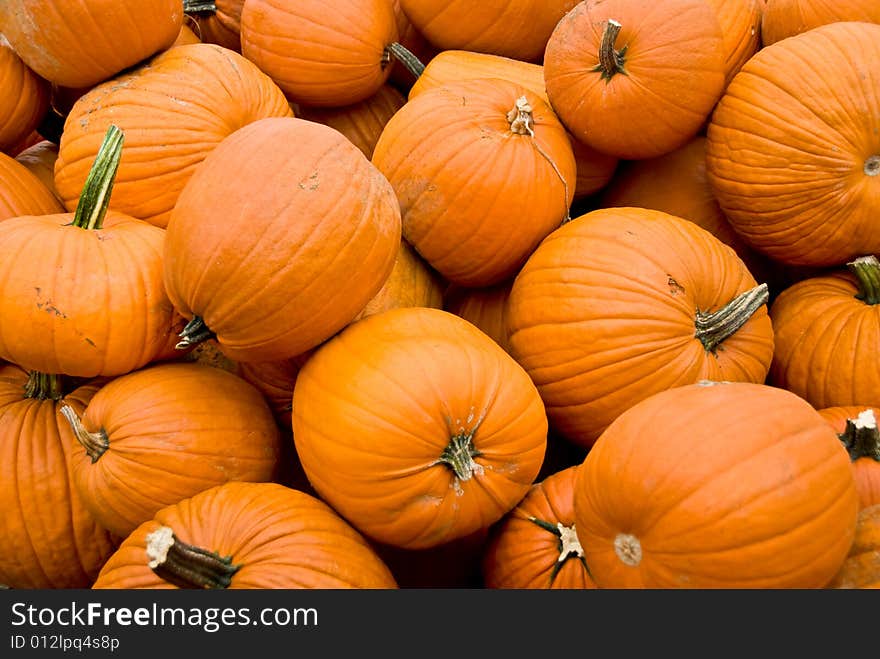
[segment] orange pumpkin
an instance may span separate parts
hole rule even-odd
[[[227,481],[271,481],[277,471],[281,436],[265,400],[253,386],[226,370],[194,363],[170,363],[146,367],[111,380],[92,397],[82,414],[63,404],[60,409],[78,440],[72,456],[73,482],[86,507],[103,527],[123,538],[162,508]]]
[[[820,409],[819,412],[838,434],[850,456],[862,509],[880,504],[880,433],[877,426],[877,418],[880,414],[880,408],[852,407],[835,407]]]
[[[207,2],[203,0],[184,0],[183,4],[184,10],[196,22],[196,29],[202,42],[216,44],[237,52],[241,52],[240,31],[241,13],[245,0],[213,0]]]
[[[513,275],[544,236],[566,220],[574,192],[575,164],[567,134],[550,108],[534,92],[509,81],[497,79],[462,80],[421,93],[405,105],[387,124],[374,151],[373,163],[383,172],[394,188],[401,206],[404,237],[434,269],[450,282],[473,287],[490,286]]]
[[[0,152],[0,222],[8,219],[26,215],[47,215],[53,213],[60,213],[65,210],[53,193],[40,179],[36,174],[32,172],[21,162]]]
[[[824,0],[767,0],[761,23],[761,38],[764,46],[768,46],[785,38],[799,34],[820,26],[836,22],[853,21],[880,23],[880,5],[874,0],[835,0],[831,2]],[[860,58],[868,55],[860,53]]]
[[[284,95],[269,78],[241,56],[227,49],[212,44],[191,44],[171,49],[151,60],[149,64],[93,88],[76,101],[65,122],[55,172],[56,187],[69,211],[73,208],[90,166],[108,126],[113,123],[127,133],[127,147],[119,167],[111,208],[164,228],[181,191],[199,164],[228,135],[251,122],[268,117],[291,117],[292,112]]]
[[[733,228],[755,248],[784,264],[822,267],[840,265],[860,255],[880,251],[880,233],[877,222],[880,209],[880,134],[876,129],[880,119],[880,25],[850,22],[826,25],[765,47],[747,62],[727,88],[712,117],[707,133],[707,172],[713,192]]]
[[[226,356],[235,361],[277,361],[294,357],[318,345],[347,325],[381,288],[393,268],[400,244],[400,211],[390,184],[350,141],[329,127],[296,118],[258,120],[231,135],[205,159],[183,190],[169,222],[165,247],[165,286],[176,309],[191,321],[181,336],[183,347],[214,335]]]
[[[0,151],[11,150],[36,129],[49,107],[50,84],[31,71],[15,52],[4,37],[0,33],[0,89],[4,89],[0,100]],[[9,153],[14,156],[18,153]]]
[[[574,508],[574,489],[578,467],[573,466],[556,473],[533,485],[522,501],[493,528],[490,542],[483,555],[482,570],[486,587],[496,589],[592,589],[596,588],[583,557],[584,553],[577,536]]]
[[[742,67],[761,47],[761,25],[763,9],[761,0],[706,0],[714,10],[721,29],[725,62],[725,87]]]
[[[182,0],[141,0],[137,2],[109,3],[104,0],[6,0],[0,13],[0,29],[24,62],[40,76],[51,82],[70,87],[85,87],[108,79],[121,71],[170,46],[178,36],[183,20]]]
[[[545,85],[553,108],[575,138],[601,152],[621,158],[639,159],[659,156],[683,145],[700,130],[723,91],[725,72],[722,37],[715,12],[705,0],[680,0],[674,3],[656,2],[652,0],[587,0],[580,3],[559,22],[549,40],[544,57]]]
[[[880,503],[861,510],[858,517],[855,538],[851,548],[840,570],[831,581],[827,588],[842,589],[880,589]]]
[[[273,483],[230,482],[207,490],[162,509],[132,532],[105,565],[94,585],[93,589],[341,589],[345,588],[396,589],[397,583],[388,568],[361,536],[324,503],[310,495]]]
[[[392,0],[392,6],[398,31],[399,43],[411,53],[421,63],[428,63],[438,51],[427,40],[412,24],[402,9],[399,0]],[[404,65],[397,61],[393,61],[389,81],[403,91],[408,90],[417,81],[420,76],[418,69],[411,71]]]
[[[760,384],[706,382],[661,392],[629,408],[605,431],[580,465],[575,486],[574,506],[577,534],[593,579],[600,588],[821,588],[827,585],[841,566],[854,540],[858,510],[858,496],[846,452],[827,423],[807,402],[787,391]]]
[[[407,549],[436,547],[488,527],[515,506],[525,494],[540,469],[546,446],[547,422],[538,392],[524,371],[503,350],[471,324],[445,311],[423,308],[404,308],[373,315],[353,324],[316,350],[298,374],[293,397],[293,433],[297,452],[308,479],[318,494],[359,530],[377,542]]]
[[[491,287],[476,289],[472,289],[455,286],[449,286],[445,292],[443,305],[444,309],[472,323],[491,338],[507,352],[510,352],[508,337],[507,314],[507,302],[513,282],[510,280]]]
[[[516,276],[508,302],[508,328],[511,353],[526,370],[540,389],[553,429],[580,446],[590,446],[616,417],[640,400],[661,391],[707,379],[764,382],[773,355],[773,332],[766,308],[768,288],[757,283],[733,250],[696,224],[662,212],[637,208],[596,209],[570,222],[547,237]]]
[[[46,140],[41,141],[19,152],[15,159],[33,174],[56,196],[54,180],[54,166],[58,156],[58,145]],[[43,211],[47,213],[64,211],[59,199],[59,203],[54,209]],[[32,211],[28,213],[14,213],[18,214],[37,214]]]

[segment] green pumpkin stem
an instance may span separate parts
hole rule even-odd
[[[200,13],[215,13],[217,9],[216,2],[212,1],[198,0],[183,0],[183,9],[185,14]]]
[[[852,461],[862,458],[871,458],[880,462],[880,430],[878,430],[877,421],[872,409],[867,409],[854,419],[847,419],[845,430],[838,436],[848,452]]]
[[[740,295],[721,309],[712,313],[697,311],[695,322],[695,337],[700,340],[707,352],[714,353],[721,344],[736,333],[754,314],[760,307],[766,304],[769,298],[769,290],[767,284],[762,284]]]
[[[67,404],[62,404],[60,411],[62,415],[68,422],[77,440],[84,449],[93,464],[106,452],[110,445],[108,436],[103,429],[96,432],[88,432],[74,409]]]
[[[880,261],[873,255],[869,255],[858,258],[846,265],[859,281],[859,292],[855,297],[869,305],[875,305],[880,303]]]
[[[63,376],[55,374],[46,374],[35,371],[31,371],[25,386],[25,398],[41,400],[51,400],[56,401],[61,399],[65,395],[64,387]]]
[[[609,18],[605,25],[601,39],[598,54],[599,62],[591,71],[601,73],[601,78],[607,81],[617,74],[629,75],[625,69],[625,58],[627,45],[617,51],[614,46],[622,26],[618,21]]]
[[[424,73],[425,66],[414,53],[398,42],[394,42],[385,48],[382,59],[382,67],[384,68],[391,64],[393,58],[398,61],[417,79]]]
[[[182,350],[198,344],[209,339],[216,338],[216,336],[205,324],[202,318],[198,316],[194,316],[192,320],[188,322],[184,328],[178,335],[182,339],[175,345],[175,349]]]
[[[155,574],[167,582],[182,588],[191,589],[226,589],[231,583],[232,578],[241,566],[232,564],[231,557],[222,557],[217,554],[183,542],[175,536],[171,527],[163,526],[146,536],[146,550],[149,560],[148,565]]]
[[[473,459],[481,454],[474,446],[473,439],[476,428],[468,432],[460,432],[452,436],[450,442],[444,449],[437,462],[446,465],[454,472],[456,489],[460,489],[460,483],[467,481],[475,474],[482,473],[483,467]]]
[[[124,139],[123,133],[116,125],[111,125],[108,129],[85,183],[79,199],[74,218],[73,225],[88,230],[96,230],[101,229],[108,209],[113,186],[121,157],[122,147]]]

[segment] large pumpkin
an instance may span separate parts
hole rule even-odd
[[[733,79],[714,112],[707,133],[707,170],[712,190],[733,228],[757,249],[786,264],[812,266],[840,265],[857,256],[880,251],[880,132],[876,131],[880,118],[880,25],[850,22],[825,25],[761,49]]]
[[[593,579],[602,588],[820,588],[826,586],[841,566],[854,540],[858,510],[858,497],[847,455],[834,432],[808,403],[790,392],[760,384],[707,382],[661,392],[629,408],[602,434],[579,468],[574,501],[577,534]]]
[[[880,504],[880,433],[877,422],[880,412],[880,408],[849,407],[833,407],[820,409],[819,412],[838,434],[850,456],[862,509]]]
[[[69,87],[85,87],[108,79],[119,72],[170,46],[178,36],[184,16],[181,0],[142,0],[122,3],[98,0],[5,0],[0,17],[0,30],[29,67],[42,77],[56,84]]]
[[[70,211],[74,208],[80,190],[105,132],[112,122],[127,134],[127,147],[119,167],[111,208],[162,227],[166,226],[179,194],[201,161],[228,135],[251,122],[268,117],[290,117],[293,113],[281,90],[252,63],[230,50],[212,44],[190,44],[168,50],[144,65],[90,90],[75,102],[65,122],[55,169],[56,188]]]
[[[507,80],[494,79],[463,80],[423,92],[405,104],[386,125],[373,154],[373,163],[383,172],[393,186],[401,206],[404,237],[434,269],[449,281],[466,286],[489,286],[512,276],[542,239],[565,220],[573,198],[576,172],[574,159],[567,135],[549,106],[532,91]]]
[[[547,93],[554,109],[574,137],[601,152],[621,158],[638,159],[660,156],[684,144],[701,129],[724,89],[725,71],[722,37],[715,12],[705,0],[682,0],[672,3],[649,0],[587,0],[580,3],[559,22],[549,40],[544,58],[544,71]]]
[[[799,34],[820,26],[836,22],[849,21],[859,21],[880,23],[880,5],[874,0],[835,0],[831,2],[824,0],[766,0],[760,27],[760,34],[763,45],[768,46],[785,38]]]
[[[515,506],[525,494],[540,469],[546,446],[547,422],[539,395],[528,376],[497,344],[466,321],[438,309],[404,308],[373,315],[353,324],[316,350],[297,375],[293,398],[293,432],[297,451],[308,479],[320,496],[359,530],[381,543],[409,549],[421,549],[441,545],[488,527]]]
[[[759,286],[732,249],[694,223],[659,211],[636,208],[599,209],[575,219],[547,237],[516,276],[508,302],[508,323],[510,352],[526,370],[539,388],[553,428],[578,445],[589,446],[614,419],[631,406],[654,393],[706,379],[764,382],[773,355],[773,333],[765,304],[769,296],[766,285]]]
[[[348,324],[381,288],[393,268],[400,245],[400,211],[390,184],[350,141],[330,127],[292,117],[256,121],[233,134],[206,158],[184,189],[171,217],[165,245],[165,285],[175,308],[192,321],[181,337],[184,346],[214,335],[226,356],[235,361],[276,361],[294,357],[318,345]]]
[[[5,151],[18,144],[36,129],[49,107],[50,84],[31,71],[11,47],[4,37],[0,33],[0,89],[4,89],[0,100],[0,151]]]
[[[41,215],[64,212],[64,208],[49,188],[32,172],[22,163],[5,154],[0,153],[0,222],[15,217],[27,215]]]
[[[840,570],[832,580],[828,587],[838,589],[880,589],[880,503],[861,510],[858,518],[855,537],[851,548]]]
[[[297,589],[306,588],[337,589],[348,588],[395,589],[397,585],[389,569],[362,537],[324,503],[308,494],[273,483],[230,482],[207,490],[162,509],[132,532],[105,565],[92,588],[99,589]]]
[[[254,387],[226,370],[194,363],[172,363],[152,366],[113,379],[94,395],[81,415],[63,404],[60,410],[70,424],[78,442],[72,456],[73,482],[89,511],[103,527],[123,538],[163,507],[228,481],[271,481],[276,474],[280,449],[280,434],[267,403]]]

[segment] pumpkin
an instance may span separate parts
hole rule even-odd
[[[807,400],[817,408],[860,405],[880,407],[880,372],[872,366],[880,337],[880,264],[873,255],[851,261],[847,269],[837,269],[800,281],[783,291],[772,304],[770,312],[774,327],[776,348],[770,372],[770,383],[792,391]]]
[[[360,534],[321,501],[305,493],[274,483],[229,482],[209,489],[160,510],[131,533],[108,561],[93,585],[93,589],[348,589],[395,589],[397,585],[391,572]]]
[[[544,236],[563,223],[574,195],[575,163],[567,134],[550,108],[536,93],[512,82],[498,79],[461,80],[420,94],[405,104],[387,124],[374,151],[373,162],[393,185],[402,211],[403,236],[442,277],[456,284],[473,287],[490,286],[512,276]]]
[[[491,338],[507,352],[510,352],[507,331],[507,301],[514,280],[509,280],[491,287],[476,289],[465,288],[453,285],[448,287],[444,294],[443,303],[443,309],[472,323]]]
[[[241,13],[245,0],[184,0],[183,4],[184,10],[196,23],[196,29],[202,42],[216,44],[237,52],[241,52],[240,31]]]
[[[307,352],[292,358],[280,361],[258,362],[242,362],[237,365],[236,373],[253,386],[263,395],[274,415],[279,426],[289,430],[292,426],[291,418],[292,400],[295,382],[300,369],[309,357],[313,351]]]
[[[880,413],[879,408],[849,407],[833,407],[820,409],[819,412],[838,434],[850,456],[862,509],[880,504],[880,433],[877,426],[877,418]]]
[[[761,0],[706,0],[715,11],[721,30],[725,60],[725,87],[741,68],[761,47],[761,25],[763,9]]]
[[[318,345],[347,325],[381,288],[393,268],[400,244],[400,211],[389,183],[349,140],[329,127],[296,118],[258,120],[230,136],[206,158],[183,190],[169,222],[165,247],[165,286],[176,309],[191,321],[180,337],[182,347],[215,336],[225,354],[234,361],[278,361],[294,357]]]
[[[50,90],[49,84],[29,69],[12,48],[4,37],[0,33],[0,87],[5,91],[0,99],[0,151],[10,151],[37,128],[49,106]],[[18,153],[9,153],[14,156]]]
[[[586,0],[575,7],[559,22],[549,40],[544,57],[544,74],[547,93],[555,111],[575,138],[601,152],[623,159],[641,159],[659,156],[683,145],[701,129],[724,89],[725,71],[722,36],[715,12],[705,0],[681,0],[672,4],[643,0]]]
[[[880,251],[880,232],[876,231],[880,204],[880,134],[876,130],[880,117],[880,25],[848,22],[825,25],[761,49],[729,84],[708,125],[706,154],[708,180],[720,206],[734,228],[749,244],[783,264],[822,267],[840,265],[862,254]]]
[[[553,28],[566,12],[577,4],[577,0],[484,0],[478,3],[466,0],[399,0],[403,11],[419,32],[440,49],[454,49],[494,54],[527,61],[538,61],[541,57]]]
[[[594,210],[568,223],[543,240],[516,277],[508,301],[508,337],[511,353],[532,377],[545,403],[552,428],[569,440],[588,448],[617,416],[634,404],[657,392],[707,379],[764,382],[773,354],[773,330],[765,307],[769,294],[766,283],[759,286],[733,250],[696,224],[660,211],[636,208],[611,208]]]
[[[137,2],[109,3],[104,0],[68,0],[61,2],[46,0],[6,0],[0,13],[0,30],[27,65],[40,76],[51,82],[70,87],[85,87],[108,79],[121,71],[170,46],[178,36],[183,20],[182,0],[144,0]]]
[[[72,454],[73,482],[88,509],[102,527],[123,538],[162,508],[226,481],[271,481],[277,469],[281,437],[268,405],[257,390],[239,377],[222,369],[194,363],[167,363],[144,368],[113,379],[94,395],[81,415],[63,403],[60,410],[70,424],[78,443]]]
[[[54,165],[58,156],[58,146],[48,140],[42,140],[19,152],[15,159],[39,179],[56,197],[54,179]],[[41,211],[46,213],[64,211],[59,201],[54,208]],[[29,214],[30,213],[18,212],[13,215]],[[36,213],[42,212],[38,209]]]
[[[364,100],[349,106],[334,108],[313,108],[305,106],[298,106],[297,116],[303,119],[323,124],[335,129],[341,133],[360,149],[369,160],[383,129],[392,116],[404,105],[405,99],[399,91],[386,83],[375,94]]]
[[[675,588],[804,589],[825,587],[841,566],[854,540],[858,510],[858,497],[847,455],[832,429],[808,403],[791,392],[761,384],[705,382],[664,391],[638,403],[619,416],[599,438],[578,469],[574,498],[575,526],[592,577],[600,588]]]
[[[107,209],[122,148],[123,134],[116,126],[110,126],[74,213],[21,216],[0,222],[0,262],[8,265],[0,281],[0,357],[31,371],[84,377],[120,375],[140,367],[156,358],[168,342],[174,321],[174,309],[163,287],[162,253],[166,232],[147,223]]]
[[[376,314],[351,325],[317,349],[298,373],[293,396],[293,434],[297,452],[307,477],[318,495],[371,540],[406,549],[427,549],[467,536],[496,522],[522,499],[538,472],[546,449],[547,422],[538,392],[524,371],[494,342],[468,322],[440,309],[402,308]]]
[[[760,32],[763,45],[768,46],[788,37],[797,35],[817,27],[836,22],[853,21],[880,23],[880,5],[873,0],[837,0],[830,2],[823,0],[767,0],[763,13]],[[866,56],[861,53],[860,57]]]
[[[202,43],[198,35],[188,25],[184,24],[181,28],[177,38],[171,46],[172,48],[183,45]]]
[[[861,510],[858,517],[854,542],[841,568],[829,584],[827,588],[842,589],[875,589],[880,588],[880,503]]]
[[[281,0],[247,0],[241,14],[241,36],[242,54],[270,76],[293,102],[304,105],[338,107],[357,103],[376,93],[389,77],[393,57],[413,66],[416,76],[423,65],[398,42],[397,23],[389,0],[334,0],[331,5],[321,0],[302,0],[292,3]]]
[[[28,169],[25,164],[0,152],[0,223],[11,218],[26,215],[43,215],[63,212],[64,208],[52,192],[37,175]]]
[[[592,589],[596,588],[583,557],[584,553],[577,536],[574,511],[574,487],[578,467],[573,466],[556,473],[533,485],[522,501],[493,528],[490,542],[483,555],[482,570],[486,587],[496,589]]]
[[[0,364],[0,483],[0,504],[4,512],[0,519],[0,583],[14,589],[88,588],[121,539],[114,538],[95,523],[72,486],[69,465],[74,439],[67,424],[57,412],[64,389],[70,383],[59,377],[27,372],[12,364]],[[91,382],[66,392],[65,400],[73,409],[81,411],[99,386]]]

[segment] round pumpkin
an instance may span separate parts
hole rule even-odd
[[[584,552],[577,535],[574,510],[574,488],[578,466],[572,466],[556,473],[533,485],[521,502],[492,529],[491,540],[483,555],[482,570],[486,588],[497,589],[596,589],[584,559]]]
[[[880,431],[878,431],[877,420],[880,415],[880,408],[848,407],[833,407],[820,409],[819,412],[838,434],[850,456],[862,509],[880,504]]]
[[[837,589],[880,589],[880,503],[869,507],[861,510],[858,517],[855,538],[851,548],[840,570],[827,587]]]
[[[515,506],[525,494],[540,469],[546,446],[547,422],[538,392],[524,371],[497,344],[465,320],[438,309],[404,308],[373,315],[353,324],[317,349],[298,374],[293,397],[293,433],[297,452],[310,483],[323,499],[368,537],[382,543],[408,549],[424,549],[441,545],[488,527]]]
[[[259,392],[241,378],[222,369],[194,363],[169,363],[146,367],[111,380],[94,395],[82,414],[62,405],[60,411],[69,422],[78,442],[72,454],[73,482],[90,513],[105,528],[123,538],[165,506],[170,505],[226,481],[271,481],[277,471],[281,437],[268,405]]]
[[[98,384],[90,383],[65,392],[70,383],[59,377],[27,372],[13,364],[0,364],[0,482],[4,483],[0,491],[0,584],[16,589],[88,588],[121,540],[113,537],[95,522],[72,485],[70,471],[70,458],[75,441],[68,425],[57,412],[63,393],[65,403],[80,412],[98,388]]]
[[[542,239],[565,220],[574,195],[575,163],[568,137],[552,110],[534,92],[510,81],[498,79],[461,80],[422,93],[406,103],[387,124],[373,153],[373,162],[392,184],[401,207],[404,237],[435,270],[448,281],[470,287],[490,286],[512,276]]]
[[[14,147],[35,130],[49,107],[50,84],[33,72],[19,57],[2,34],[0,34],[0,87],[4,90],[0,100],[0,151],[6,151]]]
[[[790,392],[760,384],[706,382],[663,391],[633,406],[614,421],[594,445],[578,469],[574,498],[575,526],[592,577],[600,588],[732,588],[745,589],[822,588],[829,583],[841,566],[854,540],[858,510],[858,496],[846,452],[829,426],[808,403]]]
[[[93,589],[348,589],[396,589],[397,585],[393,575],[360,534],[321,501],[305,493],[274,483],[229,482],[209,489],[160,510],[131,533],[108,561],[93,585]]]
[[[0,223],[8,219],[28,215],[45,215],[64,212],[64,208],[52,192],[37,175],[28,169],[25,164],[5,154],[0,153]]]
[[[715,12],[705,0],[680,0],[674,4],[644,0],[585,0],[572,9],[556,26],[548,42],[544,58],[544,72],[547,94],[556,113],[575,138],[599,151],[619,158],[639,159],[659,156],[683,145],[701,129],[724,89],[725,70],[722,36]]]
[[[53,83],[69,87],[85,87],[108,79],[121,71],[170,46],[179,34],[184,15],[181,0],[143,0],[121,3],[103,0],[6,0],[0,13],[0,30],[27,65],[40,76]]]
[[[824,0],[766,0],[760,27],[760,33],[763,45],[768,46],[788,37],[797,35],[817,27],[835,22],[850,21],[859,21],[880,23],[880,5],[873,0],[835,0],[831,2]]]
[[[706,157],[709,182],[721,208],[735,230],[755,248],[784,264],[822,267],[839,265],[864,254],[880,251],[880,133],[876,130],[880,117],[880,25],[865,23],[842,22],[826,25],[766,47],[748,61],[727,88],[708,125]]]
[[[657,392],[707,379],[763,383],[773,355],[773,330],[765,307],[769,295],[766,285],[759,286],[734,251],[695,223],[658,211],[636,208],[608,208],[590,212],[566,224],[545,239],[515,278],[508,302],[508,328],[511,353],[533,378],[547,407],[552,428],[580,446],[590,446],[616,417],[634,404]]]
[[[184,10],[196,23],[196,30],[202,42],[216,44],[237,52],[241,52],[240,30],[241,14],[245,0],[184,0],[183,4]]]
[[[293,117],[256,121],[231,135],[205,159],[183,190],[169,222],[165,247],[165,286],[176,309],[191,321],[180,337],[182,347],[215,336],[225,354],[234,361],[277,361],[292,358],[320,344],[351,322],[381,288],[393,268],[400,244],[400,211],[389,183],[349,140],[329,127]]]

